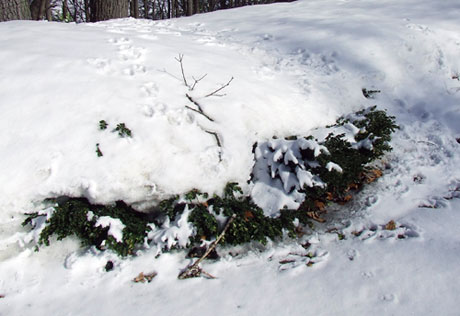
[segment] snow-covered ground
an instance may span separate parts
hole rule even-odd
[[[460,129],[460,3],[456,0],[302,0],[292,3],[248,7],[165,21],[124,19],[84,25],[24,21],[0,23],[0,157],[0,315],[138,315],[151,314],[174,315],[368,315],[457,315],[460,290],[460,199],[459,137]],[[101,204],[120,199],[146,209],[160,199],[195,188],[217,194],[229,180],[245,184],[253,167],[252,143],[276,136],[307,135],[311,129],[333,123],[339,116],[375,104],[396,116],[400,129],[394,136],[384,177],[361,192],[352,203],[339,211],[329,210],[326,225],[317,225],[317,233],[304,239],[312,245],[307,251],[297,242],[270,243],[264,250],[255,244],[233,249],[220,248],[221,260],[204,264],[204,269],[219,279],[177,280],[178,272],[190,262],[181,251],[155,257],[155,252],[144,251],[136,257],[123,260],[112,254],[79,249],[77,240],[66,239],[34,253],[32,246],[23,245],[22,213],[40,209],[43,198],[60,195],[83,196]],[[131,280],[141,272],[158,272],[152,283],[136,284]],[[189,84],[207,74],[191,91],[185,86],[177,59],[182,53],[185,74]],[[134,137],[122,138],[111,131],[120,123],[125,123]],[[187,92],[213,121],[186,107],[197,108],[186,97]],[[373,99],[363,98],[362,88],[382,91]],[[217,96],[204,97],[233,79]],[[115,263],[114,271],[103,271],[108,259]],[[384,230],[390,219],[397,223],[394,231]],[[100,119],[110,124],[106,130],[99,130]],[[207,130],[218,134],[222,147]],[[97,157],[96,143],[104,156]]]

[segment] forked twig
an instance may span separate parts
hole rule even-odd
[[[177,57],[175,58],[180,64],[182,75],[185,86],[189,87],[190,89],[190,87],[187,82],[184,71],[183,64],[183,59],[184,55],[183,54],[179,54],[178,59]]]
[[[197,79],[192,76],[192,77],[194,81],[194,85],[193,83],[192,87],[190,87],[190,90],[193,91],[197,83],[198,83],[208,75],[206,74],[204,75],[198,79]]]
[[[196,261],[196,262],[189,266],[183,271],[179,274],[178,278],[181,279],[185,279],[202,276],[200,274],[204,274],[210,278],[215,278],[215,277],[206,272],[199,267],[199,264],[212,252],[223,237],[233,221],[236,217],[236,214],[233,214],[229,219],[226,224],[223,230],[216,240],[212,243],[203,256]]]
[[[229,86],[232,81],[233,81],[234,77],[232,76],[230,80],[225,84],[221,86],[221,87],[205,96],[205,97],[216,96],[220,96],[222,95],[217,95],[218,92]]]

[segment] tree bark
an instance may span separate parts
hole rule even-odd
[[[28,0],[0,0],[0,22],[12,20],[31,20],[31,15]]]
[[[138,18],[139,18],[139,4],[138,0],[131,0],[131,17]]]
[[[144,18],[147,19],[148,19],[149,15],[149,9],[150,5],[148,0],[143,0],[144,6]]]
[[[129,17],[129,0],[91,0],[91,22],[103,21],[106,20],[120,18]]]
[[[193,15],[193,5],[194,1],[192,0],[187,0],[187,10],[186,15],[189,16]]]

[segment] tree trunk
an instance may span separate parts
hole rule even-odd
[[[193,15],[193,0],[187,0],[187,10],[186,15],[189,16]]]
[[[12,20],[31,20],[31,15],[28,0],[0,0],[0,22]]]
[[[139,18],[139,4],[138,0],[131,0],[131,11],[130,13],[131,17],[138,18]]]
[[[46,3],[46,18],[48,21],[52,21],[53,17],[52,16],[52,9],[51,0],[47,0]]]
[[[144,18],[147,19],[148,19],[149,15],[149,1],[147,0],[143,0],[144,2]]]
[[[88,0],[84,0],[85,19],[86,22],[90,22],[91,18],[90,9],[90,1]]]
[[[106,20],[120,18],[129,17],[129,0],[91,0],[91,22],[103,21]]]

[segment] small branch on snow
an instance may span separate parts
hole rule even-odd
[[[214,119],[205,114],[202,108],[199,103],[192,98],[189,94],[186,94],[187,99],[191,102],[198,107],[198,110],[196,110],[190,107],[187,106],[185,107],[196,112],[202,115],[208,119],[209,121],[214,122]]]
[[[226,232],[230,227],[231,224],[236,217],[236,214],[233,214],[229,219],[226,224],[223,230],[216,240],[212,243],[203,256],[196,261],[196,262],[189,266],[180,273],[178,277],[181,280],[195,277],[199,277],[203,274],[210,278],[215,278],[215,277],[206,272],[199,267],[199,265],[215,248],[220,241],[224,236]]]
[[[215,138],[218,146],[221,148],[222,148],[222,145],[219,138],[217,133],[215,132],[210,131],[206,130],[204,130],[205,132],[209,134],[214,135]]]
[[[194,81],[194,85],[193,83],[192,87],[190,87],[190,90],[193,91],[197,83],[198,83],[208,75],[206,74],[204,75],[198,79],[197,79],[192,76],[192,77]]]
[[[184,55],[183,54],[179,54],[179,56],[175,58],[180,64],[182,76],[185,86],[189,88],[190,90],[190,87],[187,82],[184,71],[183,64],[183,59]]]
[[[234,77],[232,76],[230,80],[225,84],[221,86],[221,87],[205,96],[205,97],[216,96],[224,96],[222,95],[217,95],[218,92],[229,86],[232,81],[233,81]]]

